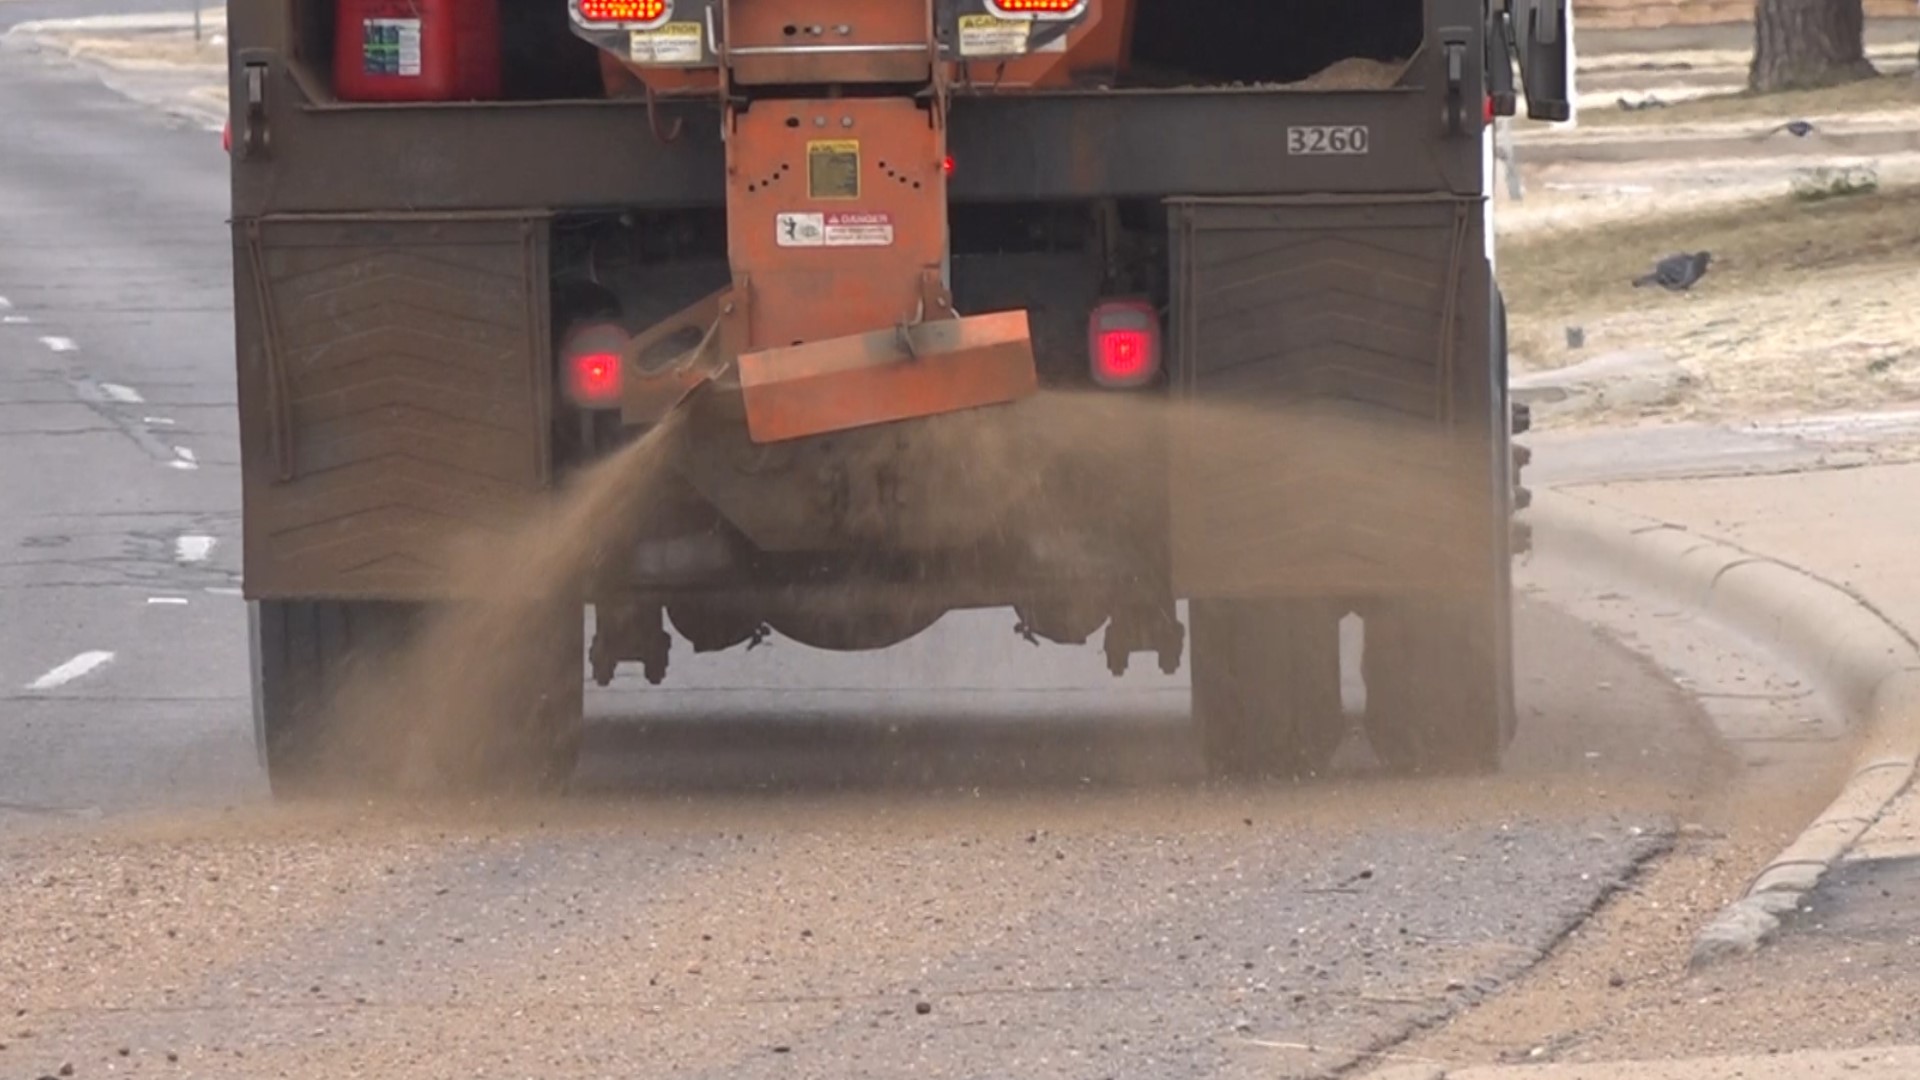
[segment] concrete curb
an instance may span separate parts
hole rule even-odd
[[[1543,491],[1528,512],[1539,548],[1608,567],[1649,589],[1726,624],[1776,652],[1837,698],[1860,744],[1851,778],[1825,811],[1755,877],[1741,898],[1726,908],[1696,937],[1691,964],[1697,968],[1756,950],[1778,929],[1780,915],[1791,911],[1911,783],[1920,760],[1920,645],[1864,599],[1807,571],[1666,522],[1623,512],[1564,492]]]
[[[190,8],[177,11],[127,15],[101,15],[31,20],[19,23],[7,32],[28,36],[43,34],[80,32],[126,34],[187,30],[194,27],[194,14]],[[226,22],[225,5],[209,4],[202,12],[203,25],[208,29],[224,33]]]

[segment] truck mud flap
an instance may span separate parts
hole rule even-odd
[[[1178,593],[1191,596],[1336,594],[1355,597],[1435,590],[1477,590],[1504,574],[1507,544],[1504,394],[1491,346],[1491,284],[1478,197],[1432,196],[1300,197],[1175,201],[1172,205],[1174,420],[1170,476],[1171,570]]]
[[[243,479],[245,588],[250,597],[426,598],[442,591],[454,541],[511,519],[549,484],[551,395],[546,221],[541,214],[284,216],[235,222],[237,356]]]

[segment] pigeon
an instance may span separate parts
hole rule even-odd
[[[1757,139],[1765,139],[1783,132],[1791,135],[1796,138],[1804,138],[1818,131],[1814,124],[1803,119],[1795,119],[1768,129],[1756,136]]]
[[[1662,259],[1655,266],[1653,272],[1635,279],[1633,283],[1636,288],[1652,285],[1658,285],[1670,291],[1684,291],[1689,289],[1705,275],[1712,259],[1711,252],[1701,252],[1675,254]]]

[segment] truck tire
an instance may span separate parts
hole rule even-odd
[[[1466,774],[1496,770],[1515,732],[1510,651],[1503,640],[1508,622],[1494,604],[1469,602],[1451,597],[1393,600],[1372,607],[1364,614],[1365,640],[1362,665],[1367,701],[1362,724],[1376,756],[1393,771],[1411,774]]]
[[[263,600],[249,607],[255,744],[276,797],[331,793],[377,793],[398,785],[394,745],[372,745],[343,729],[343,717],[331,708],[338,692],[405,645],[425,609],[415,604],[363,601]],[[493,789],[548,789],[563,783],[577,761],[583,725],[584,619],[555,628],[548,685],[537,692],[535,714],[509,731],[473,734],[486,745],[485,768],[459,771],[459,786],[475,785]]]
[[[1192,705],[1210,775],[1225,779],[1303,778],[1323,773],[1349,730],[1341,703],[1338,618],[1341,613],[1321,600],[1192,600]]]

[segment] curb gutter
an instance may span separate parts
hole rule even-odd
[[[1837,698],[1859,743],[1851,778],[1822,814],[1756,876],[1740,899],[1728,906],[1696,936],[1691,962],[1697,968],[1756,950],[1778,929],[1780,916],[1794,909],[1912,781],[1920,758],[1920,646],[1865,599],[1797,567],[1691,531],[1681,525],[1623,512],[1564,492],[1542,491],[1528,512],[1540,548],[1606,566],[1647,588],[1726,624],[1776,652]]]

